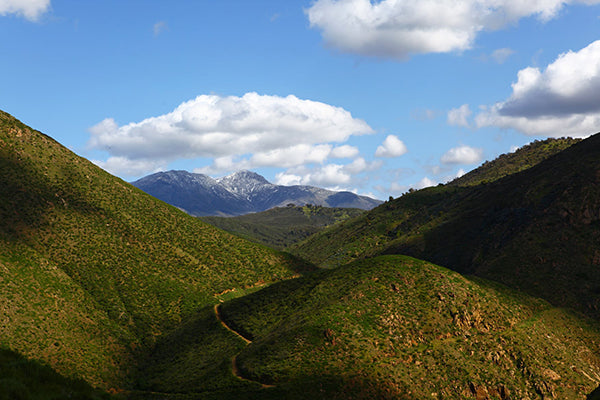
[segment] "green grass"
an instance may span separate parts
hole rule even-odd
[[[327,227],[363,214],[364,210],[348,208],[331,208],[309,205],[303,207],[293,206],[275,208],[263,212],[234,217],[201,217],[202,220],[229,232],[245,238],[277,249],[282,250],[318,232]]]
[[[440,267],[408,257],[386,256],[361,261],[335,269],[276,284],[253,294],[230,301],[222,306],[223,317],[232,327],[255,339],[238,357],[243,372],[253,379],[289,388],[292,393],[301,386],[321,383],[315,371],[326,377],[336,377],[336,382],[321,398],[336,394],[342,398],[459,398],[474,397],[470,387],[482,387],[494,398],[500,398],[500,392],[508,390],[515,398],[537,398],[541,394],[558,398],[582,398],[597,386],[586,374],[596,380],[600,371],[599,343],[600,333],[598,324],[496,284],[478,279],[472,280]]]
[[[92,384],[106,389],[132,387],[138,356],[152,349],[157,341],[194,317],[200,308],[217,303],[219,295],[225,291],[242,290],[292,277],[311,268],[291,256],[228,234],[155,199],[69,151],[49,137],[26,126],[5,113],[0,112],[0,287],[0,344],[29,358],[37,358],[68,377],[83,378]]]
[[[530,168],[536,165],[550,157],[581,141],[581,139],[565,138],[556,139],[552,138],[544,140],[536,140],[520,148],[514,152],[502,155],[490,162],[486,162],[476,169],[465,175],[452,181],[449,185],[456,186],[472,186],[489,183],[493,182],[504,177]]]
[[[600,135],[572,144],[574,140],[551,140],[535,143],[504,159],[530,160],[527,169],[515,170],[516,163],[492,162],[483,169],[466,175],[464,180],[412,192],[384,204],[359,217],[326,229],[292,247],[290,251],[322,267],[331,268],[356,260],[383,254],[406,254],[442,265],[463,273],[473,274],[501,282],[509,286],[546,299],[556,305],[572,308],[595,317],[600,317],[600,276],[597,272],[600,256],[597,244],[600,239],[600,193],[597,172],[597,161],[600,154]]]
[[[121,398],[111,396],[99,390],[93,388],[85,381],[64,378],[49,367],[33,360],[29,360],[16,353],[6,349],[0,349],[0,399],[5,400],[59,400],[72,398],[83,400],[105,400]]]
[[[445,185],[411,193],[355,218],[328,210],[339,224],[331,226],[296,248],[297,253],[332,270],[316,270],[306,261],[230,235],[149,196],[82,159],[49,138],[0,111],[0,399],[108,398],[151,399],[372,399],[471,398],[485,390],[490,398],[584,398],[600,381],[600,329],[597,322],[488,280],[463,275],[415,258],[379,254],[404,252],[438,260],[450,267],[488,277],[552,300],[560,298],[584,311],[598,303],[600,283],[597,275],[600,196],[596,188],[598,139],[581,142],[519,173],[503,165],[504,179],[493,178],[497,171],[478,171],[477,184]],[[320,221],[322,209],[310,207],[288,209],[301,221]],[[225,322],[254,342],[248,345],[218,322],[212,306],[221,301]],[[547,141],[530,148],[548,155],[555,142]],[[232,374],[232,357],[246,379],[242,381]],[[265,389],[258,382],[276,385]]]

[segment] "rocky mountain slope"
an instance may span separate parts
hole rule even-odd
[[[240,171],[228,176],[216,179],[200,174],[191,173],[184,171],[170,171],[156,173],[142,178],[132,183],[136,187],[157,198],[175,206],[195,216],[208,216],[212,215],[231,216],[264,211],[274,207],[286,207],[289,203],[301,206],[308,204],[330,207],[359,208],[367,210],[379,205],[381,201],[349,192],[337,192],[310,186],[285,186],[272,184],[260,175],[249,171]]]

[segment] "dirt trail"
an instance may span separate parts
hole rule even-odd
[[[271,388],[275,386],[266,384],[243,377],[240,372],[237,363],[237,355],[232,357],[232,371],[233,375],[239,379],[244,381],[251,382],[259,384],[264,388]],[[224,322],[219,311],[219,304],[214,305],[214,312],[217,319],[221,324],[225,328],[229,331],[233,333],[241,339],[248,345],[253,342],[242,335],[238,332],[233,329]]]

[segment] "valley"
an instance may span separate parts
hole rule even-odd
[[[556,139],[533,143],[488,163],[450,183],[407,193],[369,210],[293,205],[233,219],[196,218],[113,176],[6,113],[0,112],[0,356],[0,398],[57,399],[70,396],[85,399],[503,399],[586,399],[600,384],[600,285],[598,241],[600,237],[599,134],[584,140]],[[204,221],[235,231],[230,234]]]

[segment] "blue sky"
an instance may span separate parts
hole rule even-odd
[[[161,170],[184,169],[219,177],[241,169],[257,171],[275,184],[305,184],[353,191],[387,200],[413,188],[442,183],[533,140],[566,136],[584,137],[600,131],[600,41],[600,1],[434,0],[284,0],[61,1],[57,0],[0,0],[0,73],[3,78],[0,93],[0,108],[127,181]]]

